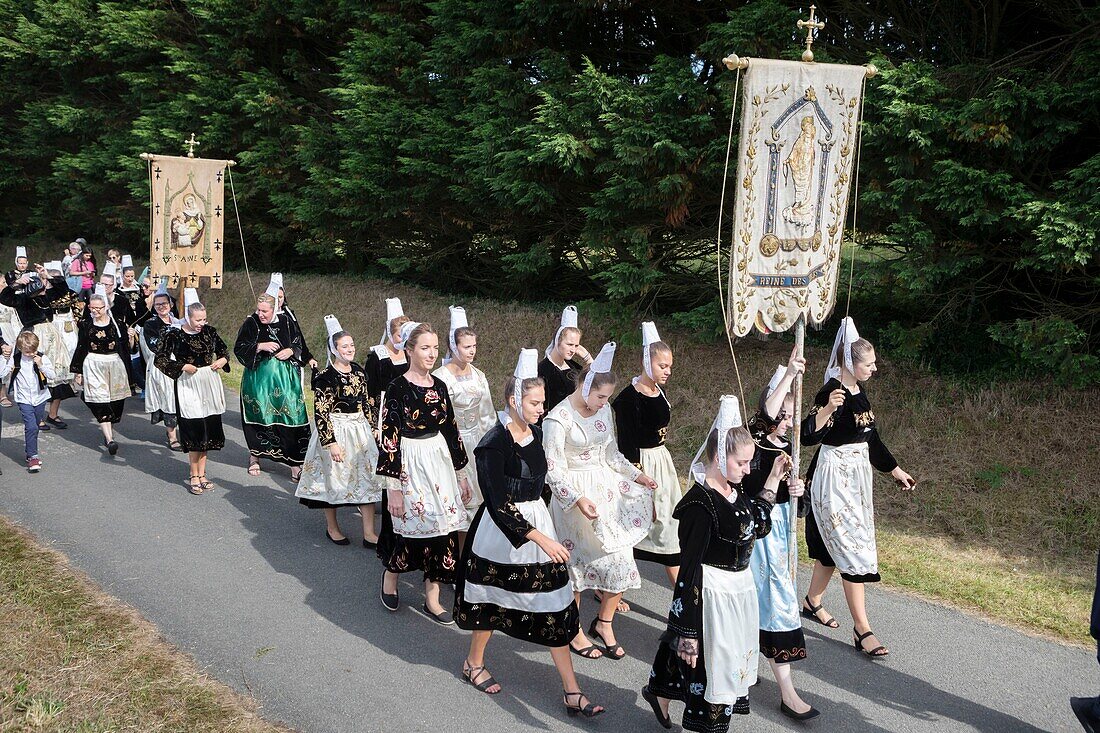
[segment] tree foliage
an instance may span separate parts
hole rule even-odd
[[[601,299],[640,310],[676,313],[682,323],[714,323],[713,251],[734,77],[719,62],[724,55],[797,58],[797,4],[778,0],[611,2],[592,0],[435,0],[428,2],[161,0],[0,0],[0,69],[7,84],[0,108],[0,211],[9,231],[140,247],[147,224],[147,180],[138,152],[172,152],[194,130],[206,155],[236,157],[235,181],[248,250],[258,266],[317,263],[394,274],[442,288],[511,297]],[[932,3],[925,0],[833,1],[817,49],[819,60],[877,64],[883,72],[867,88],[856,239],[862,246],[851,307],[865,329],[893,350],[950,370],[1053,371],[1079,384],[1097,380],[1100,193],[1100,110],[1091,86],[1091,62],[1100,50],[1100,25],[1077,0]]]

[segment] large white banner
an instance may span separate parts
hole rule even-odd
[[[811,324],[821,324],[834,307],[842,235],[853,168],[865,67],[753,59],[745,73],[731,260],[729,315],[734,334],[744,337],[755,325],[762,330],[786,331],[803,312]]]

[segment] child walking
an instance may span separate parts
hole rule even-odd
[[[37,351],[40,345],[39,337],[33,332],[26,330],[17,336],[11,355],[0,364],[0,380],[7,380],[8,392],[20,412],[24,427],[26,460],[28,472],[35,473],[42,469],[38,449],[39,425],[45,420],[46,404],[52,399],[46,382],[55,378],[52,364]]]

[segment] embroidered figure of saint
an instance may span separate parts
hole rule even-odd
[[[816,128],[813,116],[806,116],[801,119],[801,131],[792,148],[784,164],[784,185],[793,184],[795,192],[794,202],[783,210],[784,220],[800,229],[804,229],[813,225],[815,221],[815,208],[811,193],[816,151]]]
[[[200,243],[205,227],[204,217],[199,207],[195,194],[187,194],[183,201],[183,209],[172,220],[171,228],[172,246],[178,248],[185,248],[196,246]]]

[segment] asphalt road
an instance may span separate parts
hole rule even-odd
[[[168,451],[161,426],[150,426],[138,399],[131,399],[117,434],[122,449],[114,459],[107,455],[86,407],[73,399],[64,404],[71,428],[42,436],[43,473],[29,476],[23,468],[22,430],[16,409],[4,409],[0,486],[0,511],[67,556],[107,592],[133,606],[212,675],[259,700],[265,716],[304,731],[638,731],[661,731],[637,691],[645,682],[668,602],[661,569],[643,566],[644,588],[629,595],[635,611],[616,617],[617,634],[630,656],[622,661],[575,659],[583,690],[610,710],[595,721],[566,718],[549,653],[498,634],[489,647],[488,667],[506,689],[492,698],[463,683],[459,672],[469,642],[465,631],[434,625],[421,614],[419,581],[409,576],[401,582],[402,610],[386,613],[377,600],[380,566],[372,552],[359,546],[359,518],[344,510],[340,521],[354,544],[341,548],[326,541],[322,516],[297,504],[286,469],[265,464],[261,478],[250,478],[236,404],[225,417],[228,447],[213,456],[207,473],[221,488],[199,497],[186,493],[186,457]],[[807,725],[790,722],[778,712],[778,690],[766,667],[751,694],[752,716],[734,719],[732,730],[775,731],[794,729],[847,732],[981,731],[987,733],[1080,730],[1068,707],[1069,695],[1096,694],[1100,681],[1095,654],[1042,640],[876,586],[868,591],[874,629],[893,652],[886,661],[869,661],[853,649],[839,583],[833,583],[825,602],[841,621],[841,629],[807,628],[809,659],[796,665],[796,685],[824,715]],[[586,597],[581,620],[587,626],[597,609]],[[678,724],[680,705],[673,704],[673,718]]]

